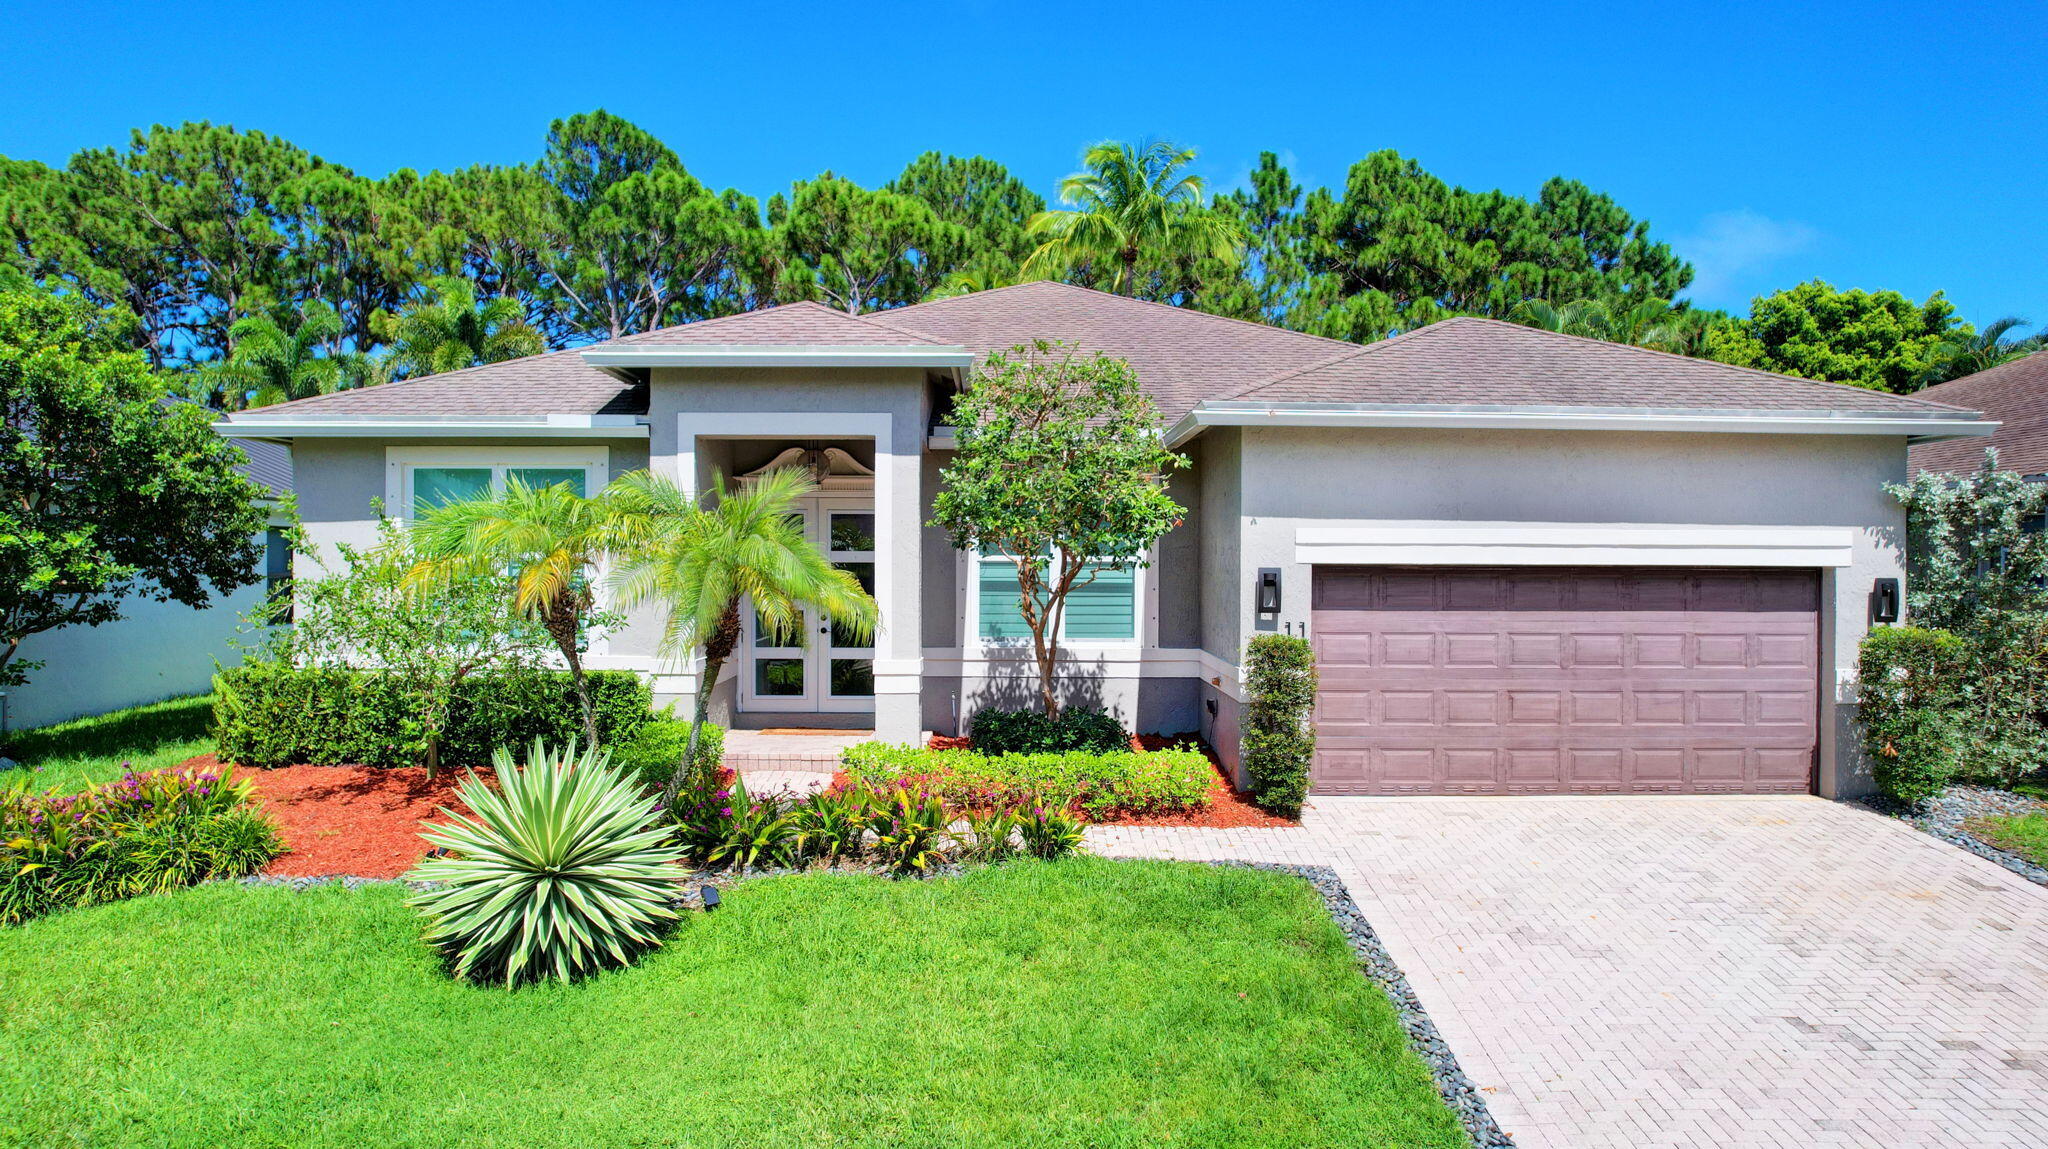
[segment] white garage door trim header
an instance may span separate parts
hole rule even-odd
[[[1381,565],[1547,565],[1576,566],[1790,567],[1799,568],[1844,567],[1851,565],[1853,528],[1816,526],[1761,526],[1713,524],[1619,524],[1374,520],[1295,529],[1295,562],[1306,564]]]

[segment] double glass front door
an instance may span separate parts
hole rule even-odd
[[[812,611],[805,611],[800,631],[776,633],[763,626],[750,605],[744,610],[746,659],[741,669],[740,700],[742,710],[769,712],[873,712],[874,700],[872,637],[860,640]],[[807,537],[837,568],[851,572],[871,596],[875,588],[875,518],[872,496],[823,495],[804,500],[801,512]]]

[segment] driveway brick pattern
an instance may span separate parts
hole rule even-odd
[[[1500,1123],[1524,1149],[1679,1146],[2048,1146],[2048,890],[1896,822],[1848,805],[1798,796],[1638,797],[1315,798],[1299,829],[1091,828],[1090,844],[1099,854],[1326,864],[1339,872]]]

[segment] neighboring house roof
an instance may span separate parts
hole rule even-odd
[[[1998,449],[2000,466],[2030,475],[2048,473],[2048,349],[1990,369],[1924,389],[1914,397],[1980,410],[2003,425],[1987,440],[1952,440],[1914,445],[1909,452],[1911,470],[1960,473],[1980,469],[1986,447]]]
[[[280,498],[293,492],[294,476],[290,447],[284,443],[245,439],[229,439],[231,443],[244,451],[249,461],[237,469],[244,475],[265,487],[273,498]]]
[[[611,340],[600,344],[263,408],[257,419],[280,421],[299,416],[351,419],[632,416],[647,412],[647,389],[584,360],[587,351],[628,362],[650,352],[664,361],[758,349],[847,348],[849,355],[912,357],[934,351],[981,356],[1037,339],[1053,339],[1128,359],[1169,424],[1223,405],[1239,413],[1266,404],[1336,404],[1390,408],[1588,409],[1642,411],[1803,413],[1825,418],[1969,420],[1964,410],[1881,392],[1812,381],[1481,319],[1452,319],[1365,346],[1053,282],[1035,282],[853,317],[816,303],[795,303]]]

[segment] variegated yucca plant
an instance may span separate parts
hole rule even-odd
[[[457,792],[474,816],[447,811],[453,823],[423,829],[423,837],[448,855],[428,858],[407,874],[414,881],[443,883],[410,899],[430,920],[426,938],[454,959],[456,975],[509,986],[552,978],[566,981],[633,958],[660,945],[662,928],[677,917],[669,904],[678,891],[679,857],[635,780],[626,777],[596,751],[578,752],[573,740],[558,754],[535,739],[523,770],[501,746],[493,755],[496,789],[473,775]]]

